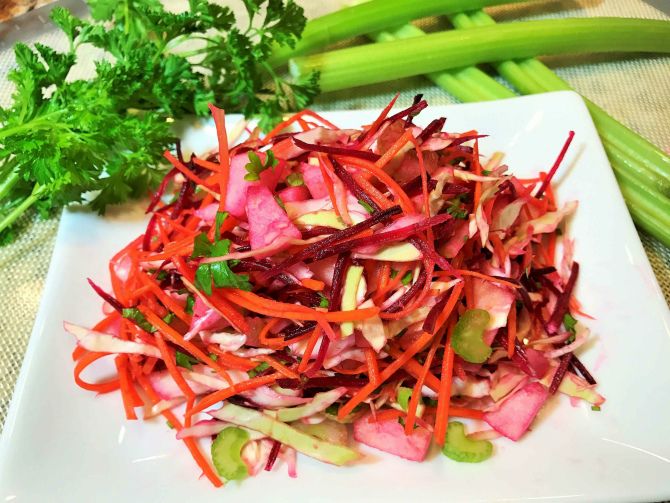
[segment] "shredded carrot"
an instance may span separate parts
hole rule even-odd
[[[422,391],[426,378],[439,345],[440,341],[440,337],[435,337],[426,358],[420,375],[417,379],[412,391],[411,397],[408,404],[407,412],[407,416],[405,424],[405,434],[409,435],[412,433],[417,415],[417,411],[422,395]]]
[[[398,92],[391,100],[388,105],[384,108],[380,114],[375,120],[369,127],[365,129],[364,135],[366,136],[365,141],[363,145],[364,148],[368,147],[371,142],[374,141],[374,135],[368,135],[372,131],[377,131],[380,126],[386,118],[400,95]]]
[[[128,360],[127,355],[118,355],[115,359],[115,364],[119,378],[119,384],[127,420],[136,420],[137,416],[133,407],[143,405],[133,386],[128,372],[127,363]]]
[[[83,380],[80,375],[89,365],[101,358],[109,355],[109,353],[89,352],[79,358],[76,363],[74,369],[74,378],[77,385],[84,389],[102,394],[117,390],[120,386],[120,382],[118,376],[107,381],[96,383],[90,383]]]
[[[334,167],[329,157],[323,153],[319,153],[318,156],[320,162],[319,167],[336,214],[341,218],[346,225],[352,225],[353,223],[348,208],[348,203],[346,199],[346,191],[343,187],[341,182],[334,173]],[[339,191],[335,190],[335,179],[339,185],[340,189]],[[340,201],[337,197],[339,192],[340,197]]]
[[[369,380],[372,383],[379,385],[380,381],[379,369],[377,360],[378,356],[376,352],[373,348],[365,348],[364,351]]]
[[[503,242],[496,232],[491,232],[489,235],[489,239],[494,247],[494,251],[501,266],[505,263],[505,261],[507,254]]]
[[[216,355],[217,357],[216,362],[231,369],[247,371],[256,367],[257,363],[249,359],[241,357],[225,351],[222,351],[219,346],[213,345],[208,345],[207,348],[208,352]]]
[[[383,422],[391,420],[394,420],[398,418],[405,417],[406,415],[405,411],[394,409],[384,409],[386,410],[376,411],[373,417],[372,415],[368,418],[368,422]]]
[[[322,332],[321,328],[318,325],[312,332],[308,342],[303,353],[302,359],[298,367],[298,372],[303,373],[307,370],[311,356],[318,341],[320,337]]]
[[[166,366],[168,371],[181,391],[188,399],[193,398],[197,395],[195,393],[191,388],[186,381],[186,380],[177,366],[175,360],[175,354],[168,347],[160,332],[156,332],[154,336],[156,343],[156,345],[160,350],[163,361]]]
[[[323,281],[316,280],[311,278],[305,278],[301,280],[301,284],[306,288],[316,291],[323,291],[325,287],[325,285]]]
[[[290,379],[300,379],[300,376],[294,371],[290,369],[284,365],[276,359],[269,355],[260,355],[254,358],[259,361],[267,363],[268,365],[276,370],[284,376]]]
[[[208,104],[214,120],[216,129],[218,142],[219,162],[221,170],[217,178],[219,185],[219,211],[225,211],[226,195],[228,186],[230,167],[230,160],[229,155],[227,134],[225,126],[225,114],[224,110],[218,108],[212,104]]]
[[[452,322],[446,337],[445,348],[445,352],[443,358],[440,379],[440,388],[438,394],[438,403],[437,407],[434,431],[434,437],[437,444],[443,446],[446,436],[446,430],[448,422],[450,403],[452,381],[454,357],[454,352],[451,346],[451,333],[455,324]]]
[[[411,358],[420,351],[431,341],[433,334],[424,332],[419,338],[410,345],[404,353],[381,372],[380,375],[379,384],[369,383],[363,387],[345,404],[341,407],[338,413],[338,417],[342,419],[352,412],[355,407],[366,399],[374,390],[377,386],[385,381],[405,364]]]
[[[394,143],[375,163],[376,167],[381,169],[385,167],[400,151],[407,143],[411,141],[409,137],[413,137],[411,131],[407,129]]]
[[[188,314],[182,309],[181,305],[163,291],[160,287],[151,277],[144,273],[139,274],[140,281],[144,283],[161,302],[166,307],[180,319],[187,324],[190,324],[192,316]]]
[[[175,157],[168,151],[165,151],[164,156],[167,160],[187,178],[198,185],[205,189],[210,188],[210,184],[200,178],[185,166]]]
[[[220,402],[245,391],[249,391],[275,382],[281,375],[279,372],[268,375],[255,377],[248,380],[233,385],[227,388],[216,391],[202,398],[196,406],[185,413],[188,415],[192,415],[200,412]]]
[[[353,173],[352,177],[360,187],[382,210],[390,208],[393,204],[377,189],[363,176],[359,173]]]
[[[183,348],[196,358],[210,367],[225,379],[231,386],[233,383],[228,373],[197,346],[190,342],[185,340],[182,335],[168,325],[154,313],[143,306],[139,304],[138,308],[149,322],[164,335],[169,338],[171,342]]]

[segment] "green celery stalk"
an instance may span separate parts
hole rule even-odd
[[[285,47],[276,49],[267,62],[274,67],[283,65],[292,57],[309,53],[339,41],[407,23],[412,20],[430,16],[460,12],[467,9],[479,9],[484,7],[519,2],[527,0],[420,0],[416,1],[400,0],[371,0],[371,1],[345,8],[309,21],[294,48]]]
[[[468,67],[444,72],[433,72],[426,75],[432,82],[453,94],[461,100],[467,102],[492,100],[516,96],[513,92],[501,84],[490,78],[482,71],[476,67]],[[376,42],[385,42],[423,36],[427,35],[421,29],[411,24],[407,24],[388,32],[379,32],[371,36]],[[475,81],[480,82],[481,85],[474,86],[470,84]]]
[[[624,154],[649,171],[651,176],[655,176],[659,184],[659,188],[667,195],[670,190],[670,156],[639,135],[618,122],[594,103],[585,98],[585,102],[604,142],[616,148],[620,154]],[[525,94],[532,94],[550,91],[567,90],[572,90],[569,84],[556,75],[547,67],[539,61],[534,59],[528,59],[519,62],[507,61],[495,64],[497,71],[515,87]],[[451,21],[457,28],[464,29],[495,25],[495,21],[487,14],[482,11],[478,11],[469,15],[462,13],[450,17]]]
[[[593,52],[670,52],[670,22],[653,20],[609,18],[590,18],[586,19],[557,19],[514,23],[473,29],[465,31],[447,31],[409,39],[349,48],[292,59],[289,64],[292,74],[298,77],[308,75],[315,70],[320,72],[320,85],[323,92],[332,91],[482,63],[512,58],[525,58],[545,54],[555,54]]]

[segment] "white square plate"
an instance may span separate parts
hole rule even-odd
[[[444,114],[449,132],[474,129],[492,136],[481,141],[482,152],[504,151],[513,172],[524,177],[549,168],[570,129],[577,135],[560,174],[558,195],[560,200],[578,199],[580,204],[569,231],[576,240],[576,259],[582,265],[577,291],[585,310],[597,318],[588,324],[597,337],[580,355],[599,381],[598,389],[608,399],[599,413],[582,404],[574,408],[565,397],[557,397],[547,406],[531,432],[516,443],[503,439],[495,440],[496,454],[486,463],[472,465],[455,463],[439,455],[424,463],[414,463],[366,449],[372,456],[365,464],[340,469],[299,456],[298,479],[288,478],[283,467],[217,490],[198,478],[200,471],[163,421],[126,421],[118,394],[97,397],[76,387],[72,379],[72,339],[62,331],[63,319],[91,325],[100,317],[100,301],[86,285],[86,276],[106,284],[108,257],[144,230],[142,211],[121,212],[105,217],[67,210],[63,216],[42,301],[0,446],[0,498],[4,501],[35,502],[165,502],[264,501],[506,501],[515,500],[582,501],[650,501],[670,498],[670,315],[614,179],[588,112],[577,94],[564,92],[485,103],[429,108],[420,115],[420,124]],[[372,121],[379,111],[347,111],[324,114],[341,127],[356,127]],[[212,130],[210,126],[186,134],[199,141]]]

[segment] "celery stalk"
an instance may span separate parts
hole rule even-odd
[[[457,69],[447,72],[433,72],[425,76],[434,83],[450,92],[463,101],[484,101],[498,99],[502,97],[514,97],[514,93],[494,80],[489,78],[484,72],[475,67],[468,67],[461,69]],[[426,36],[425,32],[411,24],[408,24],[388,32],[379,32],[371,36],[376,42],[385,42],[422,36]],[[472,86],[471,82],[477,80],[485,83],[480,86]]]
[[[293,48],[285,47],[276,49],[268,62],[273,67],[284,65],[289,58],[309,53],[339,41],[400,25],[419,18],[443,14],[447,14],[497,5],[519,2],[526,0],[420,0],[416,1],[398,0],[373,0],[361,4],[342,9],[310,21],[306,25],[300,39]]]
[[[543,54],[556,54],[590,52],[670,52],[670,22],[653,20],[608,18],[589,18],[585,19],[557,19],[514,23],[473,29],[465,31],[447,31],[409,39],[356,47],[291,59],[289,66],[293,75],[300,76],[308,75],[315,70],[321,72],[320,85],[323,92],[342,89],[492,61],[513,58],[525,58]]]
[[[621,152],[634,159],[663,180],[667,186],[670,181],[670,157],[647,140],[618,122],[590,100],[584,99],[588,108],[603,140],[612,143]],[[571,90],[570,85],[555,74],[541,62],[534,59],[529,59],[518,62],[507,61],[496,65],[498,72],[520,91],[525,94],[531,94],[550,91]],[[459,14],[451,17],[452,23],[458,28],[469,28],[495,25],[495,21],[487,14],[481,11],[470,14]]]

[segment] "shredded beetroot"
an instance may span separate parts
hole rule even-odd
[[[339,310],[341,303],[342,290],[347,269],[350,263],[350,258],[349,254],[343,253],[338,256],[335,266],[332,281],[329,302],[329,310]]]
[[[566,373],[572,358],[572,354],[569,353],[562,356],[558,367],[552,379],[549,389],[549,394],[552,395],[557,391]]]
[[[426,280],[427,273],[425,268],[421,270],[418,278],[394,303],[385,310],[386,313],[393,313],[402,310],[419,292],[423,287]]]
[[[404,126],[407,128],[413,125],[413,118],[421,111],[419,110],[418,110],[414,112],[411,112],[407,115]],[[422,100],[423,96],[423,94],[416,94],[413,99],[413,103],[412,106],[416,106]]]
[[[195,184],[191,181],[187,181],[183,183],[176,201],[172,209],[171,216],[172,220],[173,219],[177,218],[189,202],[194,192],[195,188]]]
[[[326,238],[309,246],[300,252],[293,255],[271,270],[264,274],[264,278],[270,278],[286,268],[310,257],[319,251],[338,242],[353,236],[378,224],[388,221],[394,216],[401,213],[401,206],[395,206],[374,214],[368,219],[332,234]]]
[[[321,344],[316,358],[312,365],[305,373],[306,376],[311,378],[319,372],[323,366],[325,359],[330,343],[330,339],[324,334],[321,339]]]
[[[300,148],[308,151],[321,152],[333,155],[339,155],[359,158],[373,162],[377,161],[380,157],[379,155],[369,151],[343,147],[332,146],[311,144],[303,141],[296,137],[293,137],[293,142]]]
[[[573,262],[569,279],[562,293],[558,298],[552,315],[546,326],[547,332],[552,335],[556,334],[563,321],[563,319],[568,310],[569,301],[576,283],[579,272],[579,265],[577,262]]]
[[[278,379],[277,384],[281,387],[287,389],[313,389],[318,388],[333,389],[338,387],[357,388],[365,386],[370,381],[351,375],[339,375],[337,376],[318,377],[304,378],[300,380],[294,379]]]
[[[311,239],[309,238],[325,235],[332,235],[339,230],[333,227],[323,226],[314,226],[309,229],[302,231],[302,238],[305,239]]]
[[[281,332],[280,336],[285,340],[290,340],[309,332],[315,328],[317,322],[307,322],[300,326],[296,326]]]
[[[572,356],[571,363],[573,367],[577,372],[581,374],[584,379],[591,385],[596,385],[597,382],[577,356],[573,354]]]
[[[155,212],[151,217],[148,223],[143,237],[142,248],[145,251],[149,251],[151,243],[156,231],[156,227],[158,216]]]
[[[266,471],[271,471],[273,467],[279,453],[282,444],[278,440],[274,440],[267,462],[264,469]]]
[[[442,129],[446,121],[446,117],[442,117],[433,120],[421,133],[417,138],[420,142],[425,141],[430,138],[433,134],[441,132]]]
[[[385,244],[402,240],[407,238],[421,231],[448,221],[452,215],[444,214],[426,218],[426,219],[418,223],[402,228],[376,234],[367,237],[357,238],[337,244],[328,249],[324,248],[312,256],[308,261],[316,261],[360,247],[371,245],[375,245],[380,246]]]
[[[401,186],[402,190],[410,197],[412,197],[422,193],[422,180],[421,176],[418,176],[402,185]],[[434,190],[437,185],[437,181],[433,179],[428,179],[427,182],[428,191]]]
[[[93,289],[100,297],[117,311],[117,312],[122,313],[124,306],[116,299],[112,296],[106,292],[89,278],[87,278],[88,283]]]
[[[375,212],[379,212],[380,209],[376,202],[362,189],[347,170],[337,161],[333,160],[333,164],[335,173],[355,196],[359,201],[363,201],[369,205]]]
[[[536,198],[541,198],[544,192],[551,182],[552,179],[556,173],[565,156],[570,145],[575,135],[574,131],[569,131],[568,137],[552,167],[535,195]]]
[[[169,183],[179,171],[175,168],[172,168],[163,179],[157,190],[153,194],[150,201],[145,213],[149,213],[153,211],[159,203],[167,188]]]
[[[392,122],[396,120],[402,119],[408,116],[415,116],[421,111],[427,107],[428,105],[426,100],[420,100],[420,101],[401,111],[387,118],[385,122]]]

